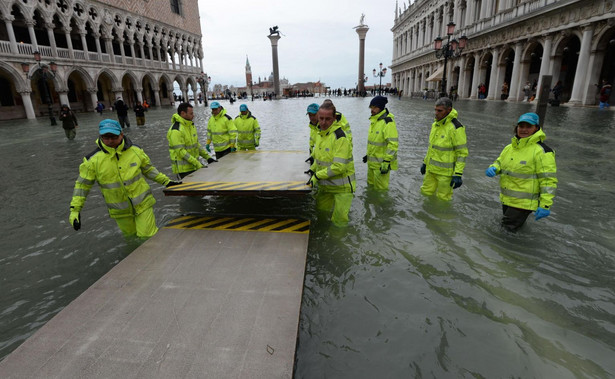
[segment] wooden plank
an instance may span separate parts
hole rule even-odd
[[[54,378],[91,377],[139,378],[236,377],[288,378],[292,376],[308,240],[308,232],[229,231],[240,219],[225,220],[228,229],[222,230],[201,228],[204,217],[186,216],[175,220],[132,253],[40,329],[0,363],[0,377]],[[306,226],[295,220],[278,220],[271,224],[272,219],[267,222],[270,227],[279,224],[300,228]]]
[[[305,184],[309,178],[304,172],[308,169],[308,164],[304,162],[308,154],[300,151],[269,151],[258,150],[236,152],[226,155],[218,161],[185,177],[182,185],[174,186],[163,190],[166,196],[193,196],[216,195],[247,196],[261,196],[265,197],[282,196],[304,196],[311,193],[311,187]]]

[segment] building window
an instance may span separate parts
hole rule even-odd
[[[170,0],[170,3],[172,12],[176,13],[176,14],[180,15],[182,14],[181,9],[181,0]]]

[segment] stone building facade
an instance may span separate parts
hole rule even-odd
[[[145,100],[156,107],[173,103],[173,82],[177,82],[186,99],[189,86],[196,94],[198,81],[203,78],[203,60],[202,38],[197,0],[1,0],[0,5],[0,83],[0,120],[26,118],[31,119],[48,114],[49,102],[55,112],[63,103],[77,111],[93,111],[98,100],[109,108],[119,96],[129,105]],[[33,55],[37,50],[41,56],[40,62],[36,62]],[[57,70],[53,75],[49,69],[56,66]],[[200,80],[203,86],[209,84]]]
[[[592,105],[597,103],[598,85],[604,78],[612,84],[615,79],[615,0],[417,0],[396,10],[393,30],[394,38],[393,60],[391,65],[393,86],[403,90],[405,96],[421,96],[425,88],[439,92],[444,58],[437,59],[434,50],[434,40],[439,36],[447,40],[446,27],[451,20],[457,25],[451,38],[468,37],[467,46],[458,57],[448,59],[446,72],[447,92],[453,87],[460,98],[478,99],[478,88],[482,82],[487,89],[486,100],[501,99],[502,86],[506,83],[509,88],[507,101],[524,101],[524,88],[527,83],[540,89],[541,75],[552,75],[552,87],[560,81],[562,86],[561,101],[574,105]]]

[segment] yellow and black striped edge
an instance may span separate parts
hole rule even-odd
[[[168,223],[164,228],[181,229],[206,229],[236,231],[249,231],[270,232],[293,233],[309,233],[310,220],[291,218],[257,217],[211,216],[198,216],[182,216],[175,219]]]
[[[280,182],[272,181],[259,181],[257,182],[188,182],[170,187],[164,190],[165,193],[180,192],[224,192],[228,191],[239,192],[244,191],[248,192],[257,191],[306,191],[309,192],[312,188],[303,181],[284,181]]]

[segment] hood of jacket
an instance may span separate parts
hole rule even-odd
[[[456,109],[452,108],[450,112],[447,116],[442,119],[438,121],[434,119],[434,123],[438,126],[440,126],[444,125],[451,120],[458,117],[458,111],[457,113]]]
[[[516,136],[512,137],[511,143],[514,148],[521,148],[531,144],[542,142],[546,139],[546,134],[540,129],[530,136],[524,138],[520,138]]]

